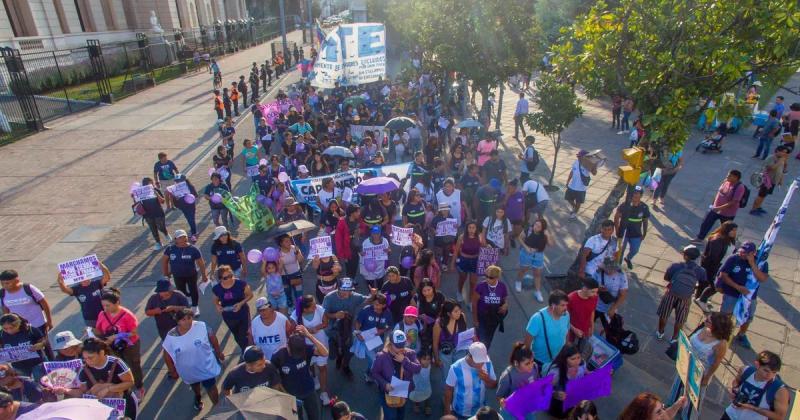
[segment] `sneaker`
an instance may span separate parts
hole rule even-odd
[[[192,307],[193,313],[195,317],[200,315],[200,311],[198,306],[194,306]]]
[[[656,331],[655,335],[658,341],[659,340],[663,340],[664,336],[664,333],[662,332]]]
[[[331,399],[329,397],[327,392],[322,392],[320,395],[320,399],[323,405],[326,406],[330,404],[331,403]]]
[[[618,131],[616,134],[619,135],[625,134],[625,131],[623,130]]]
[[[742,347],[747,349],[751,349],[752,348],[751,344],[749,340],[745,334],[740,334],[736,336],[736,340],[738,344]]]
[[[159,241],[159,243],[156,243],[153,248],[156,251],[160,251],[162,249],[162,245]]]
[[[693,238],[693,239],[689,241],[692,243],[702,243],[703,241],[703,239],[697,238]]]
[[[169,243],[173,242],[173,238],[168,234],[167,233],[166,238],[167,242]]]
[[[534,293],[534,298],[538,301],[536,302],[542,303],[543,301],[543,297],[540,291],[538,290],[537,289]]]
[[[443,264],[439,267],[441,267],[441,271],[443,272],[447,272],[448,270],[448,266],[445,264]]]
[[[762,214],[759,211],[759,209],[752,209],[754,210],[750,210],[749,213],[751,215],[759,216]]]
[[[365,373],[363,377],[364,380],[366,384],[373,384],[374,382],[374,381],[368,373]]]
[[[201,398],[195,398],[195,400],[193,406],[194,410],[198,411],[202,411],[204,406],[203,402]]]
[[[520,281],[515,281],[515,291],[518,293],[522,292],[522,282]]]
[[[768,212],[762,208],[758,208],[757,210],[759,213],[760,214],[767,214]]]
[[[632,270],[633,266],[632,261],[627,257],[625,257],[624,260],[628,269],[631,270]]]

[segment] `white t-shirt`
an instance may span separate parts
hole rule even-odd
[[[538,182],[534,180],[527,180],[523,185],[521,189],[524,193],[531,194],[535,193],[537,198],[537,202],[548,201],[550,198],[548,193],[545,188],[545,186]]]
[[[450,215],[457,220],[457,225],[460,226],[461,224],[461,191],[455,188],[452,193],[448,196],[441,189],[436,195],[436,200],[438,204],[448,204],[450,207]]]
[[[324,211],[328,209],[329,203],[337,197],[341,197],[342,193],[342,190],[339,190],[334,187],[334,191],[329,192],[322,189],[318,192],[318,197],[320,202],[323,207],[321,210]]]
[[[506,217],[505,220],[495,219],[493,226],[491,228],[488,226],[493,216],[488,216],[483,221],[482,225],[486,233],[486,239],[499,247],[504,247],[505,241],[505,233],[512,233],[512,225]],[[503,229],[505,225],[507,229]]]
[[[613,256],[617,249],[617,240],[613,235],[609,240],[610,242],[606,248],[607,241],[602,238],[601,234],[596,234],[588,239],[583,248],[590,248],[593,254],[600,254],[586,263],[585,274],[592,275],[597,271],[599,264],[601,264],[606,257],[613,257]],[[604,247],[605,251],[601,252]]]
[[[628,289],[628,281],[627,276],[624,272],[618,271],[612,275],[604,274],[602,270],[596,270],[593,276],[601,286],[605,286],[606,290],[612,294],[615,298],[619,296],[620,291]],[[611,305],[603,302],[604,301],[598,299],[596,310],[603,313],[607,312]]]
[[[452,410],[461,417],[472,417],[480,408],[486,404],[486,389],[485,385],[478,375],[478,370],[469,366],[465,357],[458,360],[451,365],[444,383],[453,388]],[[496,377],[491,360],[483,365],[490,379],[495,380]]]
[[[582,180],[581,175],[586,176],[591,176],[590,171],[585,168],[580,164],[579,160],[576,160],[571,167],[572,177],[568,186],[568,188],[577,191],[586,191],[587,187]]]
[[[365,256],[360,257],[359,267],[359,271],[365,280],[375,280],[384,277],[386,270],[385,260],[376,260],[376,267],[374,271],[368,271],[365,265],[366,255],[367,255],[365,251]],[[375,244],[371,242],[371,238],[367,237],[362,244],[362,250],[365,250],[369,248],[390,249],[389,243],[386,238],[382,238],[380,244]]]
[[[201,321],[193,321],[192,326],[185,335],[177,335],[174,328],[165,338],[162,344],[164,349],[170,356],[174,362],[179,375],[186,384],[192,384],[217,377],[221,373],[221,368],[208,337],[209,332],[205,323]]]
[[[260,315],[256,315],[251,321],[251,333],[254,344],[259,346],[265,354],[265,357],[268,361],[272,355],[287,344],[286,325],[288,318],[280,312],[276,312],[276,319],[267,327],[261,319]]]

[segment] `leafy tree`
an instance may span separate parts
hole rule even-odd
[[[536,82],[532,100],[539,110],[525,116],[528,126],[548,137],[554,146],[555,151],[551,168],[551,173],[548,183],[548,190],[558,189],[553,184],[558,154],[561,146],[561,133],[576,119],[582,115],[583,111],[578,98],[571,85],[560,82],[553,75],[543,74]]]
[[[560,75],[585,87],[590,97],[619,93],[631,96],[644,116],[643,122],[654,139],[661,139],[673,150],[680,149],[688,138],[693,122],[708,103],[698,106],[700,98],[719,100],[726,92],[737,90],[748,79],[747,72],[753,71],[761,80],[773,80],[785,73],[787,68],[796,69],[800,64],[800,7],[795,0],[778,0],[766,2],[755,0],[620,0],[612,7],[601,1],[564,33],[564,38],[556,50],[555,65]]]

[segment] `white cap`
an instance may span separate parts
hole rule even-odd
[[[184,237],[188,237],[187,231],[179,229],[174,232],[174,237],[177,238]]]
[[[299,165],[298,168],[298,172],[303,173],[309,173],[309,171],[306,166],[307,165]]]
[[[54,338],[52,348],[55,350],[62,350],[66,348],[79,345],[83,342],[77,339],[71,331],[63,331],[56,334]]]
[[[222,236],[229,233],[226,227],[224,226],[218,226],[214,228],[213,235],[212,234],[213,240],[217,240],[218,239]]]
[[[485,363],[490,361],[487,350],[484,344],[480,342],[473,342],[469,347],[468,351],[472,359],[476,363]]]
[[[256,300],[255,305],[256,309],[259,310],[265,307],[271,307],[270,303],[266,297],[261,297]]]

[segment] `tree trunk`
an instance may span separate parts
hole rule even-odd
[[[548,187],[553,187],[553,181],[556,170],[557,158],[560,150],[561,142],[560,132],[554,138],[551,138],[553,142],[555,151],[553,159],[553,163],[551,169],[551,174],[548,183]]]

